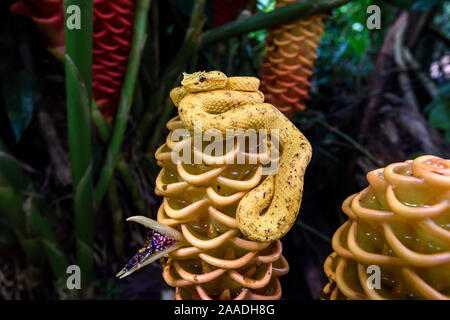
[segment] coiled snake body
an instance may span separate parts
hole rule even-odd
[[[216,71],[184,74],[183,85],[174,89],[169,93],[174,103],[178,108],[179,115],[187,129],[193,131],[195,126],[200,123],[202,132],[215,129],[225,134],[227,130],[266,129],[269,135],[274,128],[278,130],[281,155],[277,173],[266,178],[261,184],[250,191],[241,199],[236,212],[236,217],[240,231],[250,239],[265,242],[277,240],[287,233],[295,221],[300,207],[303,191],[304,172],[310,160],[312,151],[309,142],[299,130],[277,109],[272,105],[264,102],[264,95],[258,90],[259,84],[259,79],[251,77],[227,77],[224,73]]]

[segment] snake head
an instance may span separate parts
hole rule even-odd
[[[115,277],[123,278],[144,266],[148,265],[172,251],[181,247],[185,242],[183,235],[175,229],[143,216],[134,216],[127,219],[127,221],[133,221],[141,224],[148,228],[144,246],[135,254],[125,266]]]
[[[221,89],[225,87],[227,82],[227,76],[223,73],[219,71],[211,71],[209,72],[204,71],[200,72],[196,72],[191,74],[183,73],[184,77],[181,84],[187,91],[192,92],[206,91],[218,89]]]

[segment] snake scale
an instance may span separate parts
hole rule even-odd
[[[312,153],[311,145],[302,133],[275,107],[268,103],[264,103],[264,94],[258,90],[260,82],[258,78],[250,77],[227,77],[223,72],[215,71],[185,74],[180,86],[173,89],[170,93],[171,98],[177,108],[181,119],[188,130],[193,131],[196,124],[201,123],[202,132],[209,130],[218,130],[224,134],[229,130],[266,129],[269,135],[272,130],[277,129],[281,153],[277,172],[273,175],[269,175],[261,184],[250,191],[240,200],[236,213],[236,217],[240,231],[249,239],[264,242],[277,240],[287,233],[295,221],[299,210],[302,198],[304,174]]]

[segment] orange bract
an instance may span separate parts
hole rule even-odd
[[[171,131],[166,141],[156,152],[156,158],[162,169],[156,180],[156,193],[165,198],[158,212],[158,221],[181,231],[189,245],[171,252],[168,259],[164,261],[163,277],[170,286],[176,287],[175,299],[201,299],[205,300],[216,299],[279,299],[281,295],[281,288],[278,277],[288,272],[288,264],[282,255],[281,241],[263,243],[244,239],[239,231],[235,215],[239,201],[246,193],[264,180],[261,164],[224,164],[226,159],[235,158],[240,153],[250,157],[237,141],[231,150],[221,157],[206,155],[202,151],[191,149],[202,160],[200,164],[187,165],[181,163],[175,164],[171,159],[171,151],[179,144],[190,143],[190,137],[179,142],[172,141],[172,132],[176,129],[184,127],[180,118],[176,117],[168,122],[167,127]]]
[[[325,272],[330,280],[323,290],[322,299],[450,299],[450,161],[432,156],[422,156],[412,161],[392,164],[383,169],[378,169],[367,173],[369,187],[358,193],[351,196],[344,201],[342,209],[351,218],[337,230],[332,241],[334,253],[329,256],[324,265]],[[367,278],[372,274],[366,270],[369,265],[379,266],[381,273],[381,289],[371,289]]]
[[[283,25],[277,29],[271,30],[266,42],[266,51],[263,56],[264,61],[261,67],[261,89],[264,93],[266,97],[266,101],[276,106],[290,118],[299,110],[304,110],[305,108],[303,101],[309,97],[308,92],[310,85],[308,78],[312,75],[313,71],[314,62],[317,58],[316,54],[317,48],[321,41],[320,37],[324,30],[324,25],[322,21],[323,15],[298,20],[289,24]],[[298,0],[281,0],[277,2],[276,7],[282,7],[297,1]]]

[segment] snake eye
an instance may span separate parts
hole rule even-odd
[[[200,75],[199,77],[199,81],[202,82],[203,82],[207,79],[206,78],[204,75]]]

